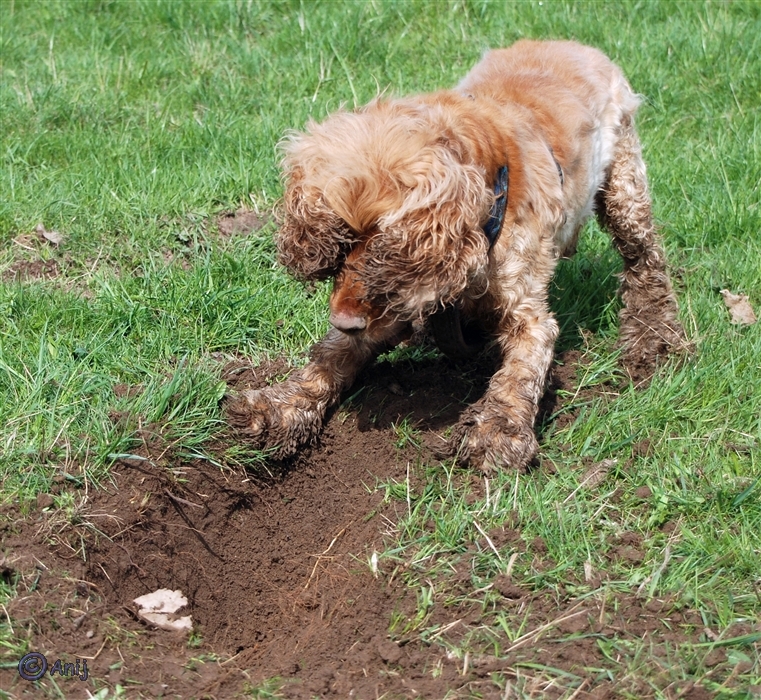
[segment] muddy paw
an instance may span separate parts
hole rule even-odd
[[[678,319],[678,309],[677,302],[670,285],[664,276],[653,273],[642,279],[634,278],[624,285],[623,298],[625,305],[620,312],[620,344],[623,349],[622,364],[632,378],[637,381],[649,379],[660,362],[668,355],[690,356],[694,349],[688,340],[684,330]]]
[[[285,392],[279,391],[279,387],[270,387],[266,389],[246,391],[234,398],[227,407],[227,417],[230,424],[252,439],[256,446],[263,449],[274,448],[276,456],[281,458],[292,456],[302,447],[314,441],[322,426],[322,413],[308,401],[298,396],[280,396]]]
[[[643,314],[622,313],[620,336],[623,348],[622,363],[625,369],[632,379],[639,382],[649,380],[660,363],[669,355],[689,356],[694,349],[685,336],[684,330],[678,321],[655,318],[648,318]]]
[[[488,474],[496,470],[509,468],[523,471],[539,450],[533,426],[511,421],[508,417],[502,416],[485,420],[479,420],[478,414],[471,414],[463,419],[454,431],[453,438],[453,445],[461,462],[477,467]]]

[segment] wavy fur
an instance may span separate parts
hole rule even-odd
[[[462,459],[488,469],[502,467],[524,468],[538,448],[533,425],[559,329],[547,305],[547,291],[558,258],[572,253],[584,222],[595,210],[624,258],[622,336],[628,358],[651,368],[658,354],[683,347],[684,339],[659,237],[653,225],[647,181],[633,118],[639,102],[619,68],[597,50],[574,43],[522,41],[507,49],[489,52],[455,89],[400,99],[378,99],[354,112],[340,111],[283,141],[284,219],[277,240],[280,261],[301,279],[335,278],[330,305],[332,332],[313,349],[312,362],[283,384],[241,397],[231,408],[231,419],[263,445],[279,445],[285,455],[316,439],[325,415],[368,360],[411,334],[411,320],[424,319],[437,308],[456,302],[462,315],[476,321],[492,333],[502,353],[502,364],[484,396],[464,413],[454,431],[454,448]],[[490,251],[482,229],[494,200],[492,190],[497,172],[505,164],[510,174],[503,232]]]

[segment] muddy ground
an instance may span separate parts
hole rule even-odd
[[[400,570],[384,564],[373,575],[371,557],[393,543],[393,528],[407,504],[383,499],[378,483],[404,479],[423,480],[421,462],[435,464],[444,443],[441,435],[484,390],[496,362],[488,354],[460,365],[430,354],[421,361],[381,362],[367,369],[352,390],[355,398],[332,414],[319,444],[288,464],[267,463],[249,471],[227,468],[225,454],[242,439],[227,432],[205,447],[206,460],[184,454],[165,441],[160,425],[143,429],[133,457],[117,460],[106,488],[92,491],[77,473],[56,475],[52,494],[41,494],[29,515],[12,506],[0,510],[0,576],[19,593],[2,613],[29,651],[42,652],[50,663],[87,663],[87,680],[46,675],[37,683],[20,678],[14,654],[0,653],[0,688],[12,698],[89,698],[100,689],[129,698],[335,697],[340,698],[482,697],[603,698],[661,696],[697,700],[711,696],[705,689],[670,675],[670,648],[684,641],[698,641],[703,631],[700,615],[669,600],[648,600],[626,592],[605,590],[596,579],[573,591],[548,593],[499,575],[488,585],[500,594],[486,606],[470,575],[477,552],[469,544],[449,577],[435,582],[439,596],[424,629],[407,624],[420,609]],[[140,618],[132,599],[160,588],[182,590],[194,627],[191,635],[155,629]],[[538,431],[572,422],[577,416],[563,409],[562,396],[575,393],[581,355],[572,350],[557,358],[541,408]],[[613,677],[612,645],[650,639],[649,682]],[[240,360],[219,368],[231,391],[260,387],[289,371],[280,361],[259,368]],[[546,552],[543,542],[523,536],[520,521],[487,533],[502,553],[530,552],[540,567]],[[524,623],[525,634],[508,643],[502,638],[498,659],[478,631],[494,630],[497,613]],[[34,258],[14,263],[4,277],[20,281],[56,278],[58,262]],[[215,228],[222,238],[251,234],[261,226],[261,218],[250,211],[221,216]],[[642,557],[637,534],[626,532],[611,554],[637,563]],[[418,430],[419,444],[401,444],[396,426],[405,419]],[[727,675],[725,653],[716,649],[698,663]],[[74,494],[75,512],[56,511],[53,496],[67,490]],[[479,476],[462,469],[456,477],[476,491],[483,486]],[[448,652],[467,636],[472,652],[465,656]],[[132,395],[141,388],[117,384],[114,396]],[[49,244],[32,235],[24,250]],[[283,686],[278,696],[265,692]]]
[[[611,667],[600,640],[651,638],[653,658],[667,657],[669,645],[700,637],[701,616],[661,600],[649,601],[630,594],[592,596],[552,595],[520,586],[503,576],[492,581],[502,603],[485,609],[479,601],[437,606],[429,625],[440,625],[441,635],[424,641],[419,633],[389,635],[390,622],[415,615],[416,597],[397,574],[383,569],[374,577],[369,564],[373,551],[383,549],[399,503],[385,503],[375,485],[385,479],[405,480],[407,464],[434,457],[443,429],[455,422],[464,405],[479,397],[494,366],[488,356],[464,366],[440,358],[375,364],[359,378],[359,397],[333,414],[319,444],[292,463],[255,474],[220,468],[219,464],[178,454],[161,438],[160,427],[144,431],[136,456],[115,462],[112,484],[103,490],[77,494],[83,501],[76,524],[63,526],[48,494],[41,495],[31,517],[23,518],[12,508],[2,513],[3,578],[17,584],[18,594],[6,612],[16,633],[50,661],[88,660],[88,680],[54,679],[66,698],[86,698],[99,687],[121,685],[129,698],[233,698],[275,676],[286,681],[281,695],[288,698],[512,697],[502,689],[506,680],[529,697],[560,697],[569,692],[531,668],[538,663],[584,679],[573,698],[616,698],[623,693],[601,669]],[[193,636],[153,629],[137,617],[132,599],[160,588],[179,589],[187,596],[194,626]],[[512,642],[497,659],[484,648],[462,659],[446,650],[480,625],[492,625],[498,610],[526,618],[528,635]],[[574,388],[579,355],[569,351],[556,363],[540,417],[546,423],[559,407],[558,391]],[[288,369],[279,363],[257,368],[240,361],[221,370],[233,390],[261,386]],[[0,686],[19,698],[40,697],[44,688],[53,696],[49,675],[38,684],[23,680],[8,662],[0,671]],[[541,557],[542,542],[525,542],[518,525],[491,534],[495,544],[506,552],[531,548]],[[462,566],[448,582],[454,600],[467,600],[472,585],[465,551]],[[400,447],[393,425],[407,416],[420,432],[422,447]],[[710,698],[706,690],[686,684],[674,686],[673,697]],[[222,434],[208,452],[221,456],[236,437]],[[630,681],[624,690],[651,698],[655,689]],[[637,536],[621,544],[623,556],[637,556]],[[62,475],[56,488],[70,488],[71,480]]]

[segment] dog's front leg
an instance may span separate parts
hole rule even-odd
[[[295,372],[284,382],[261,389],[245,391],[228,406],[228,418],[231,424],[250,436],[258,448],[277,448],[276,455],[281,458],[291,456],[301,447],[314,441],[322,428],[327,410],[340,399],[341,393],[351,385],[362,368],[380,352],[398,343],[404,335],[406,324],[392,324],[371,333],[349,334],[333,328],[311,351],[311,361],[303,368]]]
[[[453,446],[457,449],[460,460],[478,467],[487,472],[500,468],[524,469],[537,452],[538,446],[534,429],[534,423],[552,359],[555,340],[558,334],[558,326],[543,300],[524,300],[519,306],[504,316],[496,335],[502,352],[502,366],[494,375],[484,396],[464,412],[454,432]]]

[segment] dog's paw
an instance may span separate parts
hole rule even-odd
[[[687,339],[684,329],[678,319],[678,309],[676,299],[669,286],[661,281],[647,286],[631,285],[624,294],[626,306],[619,313],[620,323],[619,342],[623,349],[622,364],[632,378],[637,381],[646,380],[651,377],[659,363],[668,355],[689,356],[695,349]]]
[[[227,407],[227,417],[229,423],[251,439],[256,446],[263,449],[273,448],[277,458],[285,458],[293,455],[301,448],[313,442],[321,430],[324,411],[319,411],[319,406],[304,398],[282,389],[283,384],[263,389],[245,391],[231,401]]]
[[[460,421],[453,434],[452,445],[458,458],[462,463],[479,468],[487,474],[499,469],[516,469],[523,472],[538,451],[538,444],[532,423],[515,421],[506,415],[480,419],[478,413],[473,412]]]
[[[646,382],[651,378],[659,364],[669,355],[686,357],[692,354],[694,348],[686,338],[683,328],[677,320],[665,320],[657,318],[648,318],[641,314],[630,314],[623,314],[620,332],[621,344],[623,348],[622,365],[632,379],[637,382]]]

